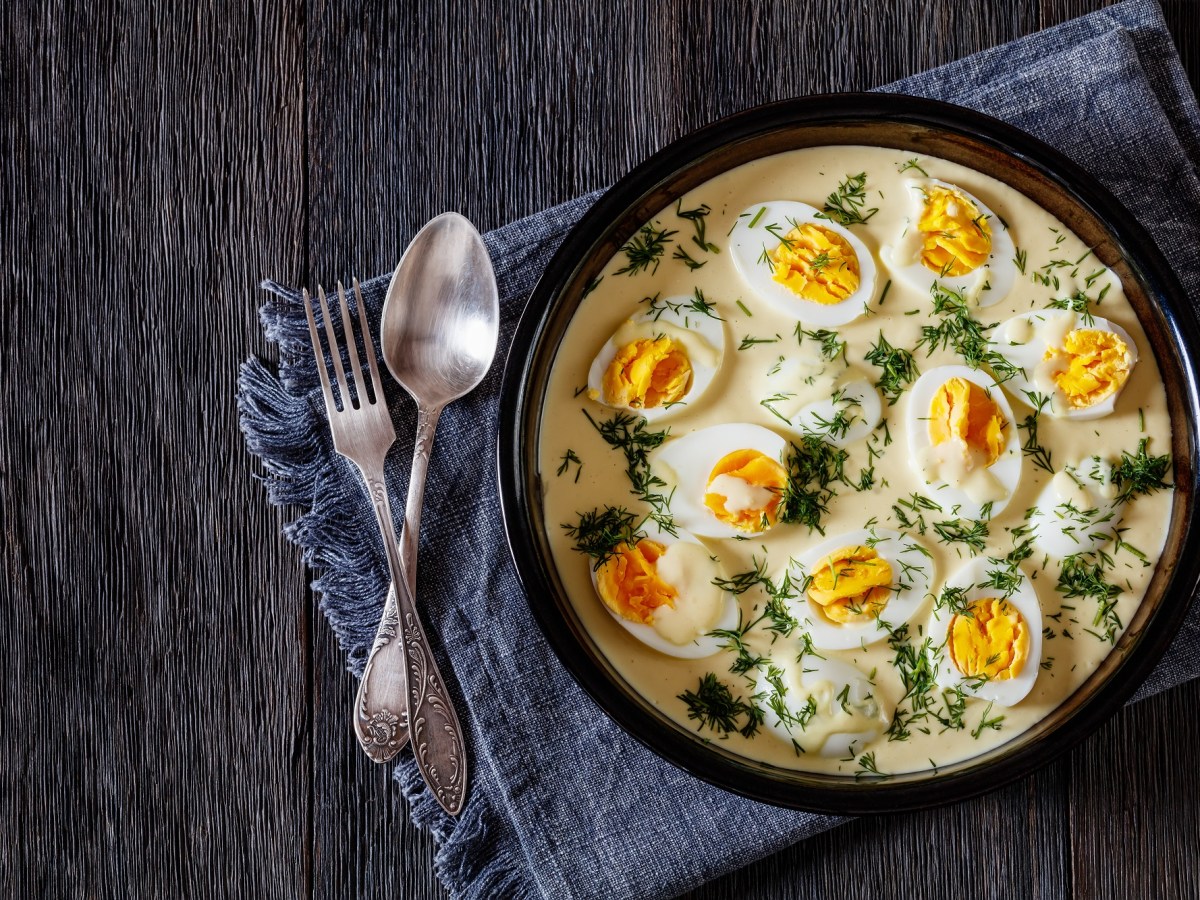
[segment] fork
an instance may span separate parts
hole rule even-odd
[[[420,746],[414,746],[414,754],[423,777],[441,806],[453,817],[461,811],[465,798],[467,767],[463,731],[421,625],[399,551],[384,474],[384,460],[397,435],[383,394],[382,382],[358,280],[352,280],[359,320],[358,326],[366,354],[367,372],[364,377],[344,287],[338,282],[337,291],[352,379],[348,379],[324,290],[318,287],[321,314],[342,407],[336,402],[317,327],[312,299],[306,289],[303,294],[308,324],[335,450],[358,467],[366,486],[382,536],[396,599],[396,612],[407,677],[404,710],[379,710],[368,725],[376,739],[398,750],[408,738],[408,723],[418,722],[423,739]],[[388,634],[381,628],[376,641],[390,641],[397,629]]]

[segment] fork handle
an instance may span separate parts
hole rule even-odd
[[[467,774],[467,763],[463,731],[420,621],[393,527],[389,500],[381,465],[377,472],[362,471],[383,537],[397,601],[400,642],[407,678],[406,711],[414,753],[420,771],[440,805],[452,816],[458,815],[464,803]]]

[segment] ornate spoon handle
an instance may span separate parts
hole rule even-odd
[[[464,804],[467,766],[463,731],[421,625],[412,592],[425,480],[433,438],[442,407],[419,407],[417,435],[408,493],[402,545],[395,540],[388,495],[382,472],[363,472],[384,539],[396,602],[385,604],[384,615],[361,686],[354,721],[365,750],[375,759],[374,748],[387,759],[403,746],[403,738],[389,734],[390,725],[409,725],[417,764],[439,803],[450,815],[457,815]],[[370,746],[363,738],[364,732],[372,741]],[[403,692],[397,704],[397,689]]]

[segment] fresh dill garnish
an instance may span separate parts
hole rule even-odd
[[[649,430],[646,419],[624,412],[617,412],[611,418],[598,422],[584,409],[584,414],[606,442],[611,446],[622,451],[626,461],[626,473],[631,485],[631,492],[652,507],[651,516],[661,529],[671,535],[677,534],[677,529],[669,512],[671,495],[662,493],[656,489],[667,487],[666,483],[651,472],[649,464],[649,453],[662,444],[669,434],[669,429],[658,431]]]
[[[729,578],[717,578],[712,583],[719,588],[735,595],[740,595],[756,586],[760,586],[770,593],[775,592],[775,587],[766,574],[766,558],[760,561],[752,556],[753,569],[733,575]]]
[[[701,677],[696,691],[686,691],[676,697],[688,706],[688,718],[698,721],[698,731],[707,728],[724,736],[736,731],[749,738],[756,734],[764,719],[764,712],[756,705],[747,703],[740,698],[735,698],[730,688],[711,672]]]
[[[914,170],[921,173],[924,177],[929,177],[928,173],[919,165],[919,158],[914,157],[898,165],[898,172],[903,173],[910,170]]]
[[[1002,565],[1001,567],[987,570],[986,577],[983,582],[979,583],[979,587],[986,587],[1000,592],[1004,598],[1011,597],[1019,588],[1025,579],[1015,565]]]
[[[681,261],[691,270],[695,270],[704,266],[708,260],[698,261],[693,259],[681,245],[676,245],[671,258]]]
[[[961,587],[946,585],[937,596],[934,605],[935,611],[947,610],[953,615],[966,615],[969,611],[970,602],[967,597],[967,590]]]
[[[837,190],[826,198],[822,213],[817,213],[818,217],[831,219],[844,226],[855,224],[865,224],[872,216],[878,212],[877,208],[866,209],[866,173],[862,172],[855,175],[848,175],[838,186]]]
[[[846,349],[846,341],[842,339],[836,331],[821,328],[813,331],[804,330],[802,323],[797,322],[795,330],[799,345],[803,347],[803,342],[806,337],[817,342],[820,346],[820,354],[826,361],[833,361],[839,356],[844,356]]]
[[[1164,480],[1171,467],[1171,458],[1169,454],[1158,456],[1150,456],[1147,452],[1149,438],[1141,438],[1136,453],[1131,454],[1127,451],[1122,451],[1122,460],[1113,468],[1112,481],[1119,489],[1118,501],[1123,502],[1137,495],[1153,493],[1161,489],[1168,489],[1173,486]]]
[[[1084,325],[1089,327],[1094,324],[1094,317],[1091,311],[1092,305],[1100,302],[1110,288],[1106,285],[1094,301],[1081,290],[1076,291],[1068,297],[1051,299],[1047,307],[1057,309],[1074,311],[1079,314]]]
[[[950,348],[960,355],[970,368],[979,369],[984,363],[989,366],[997,381],[1001,383],[1024,371],[1014,365],[1000,353],[992,349],[985,332],[995,327],[996,323],[985,325],[972,317],[969,306],[962,294],[935,282],[931,287],[935,313],[943,318],[935,325],[922,326],[922,336],[916,347],[925,347],[927,355],[931,356],[939,348]]]
[[[1013,263],[1022,275],[1026,274],[1027,255],[1027,251],[1020,248],[1016,248]]]
[[[1025,432],[1025,439],[1022,445],[1022,452],[1024,456],[1030,458],[1034,465],[1050,473],[1056,472],[1052,462],[1051,451],[1039,442],[1038,428],[1041,414],[1051,398],[1047,395],[1032,391],[1023,391],[1035,410],[1025,417],[1022,423],[1018,424],[1019,429]]]
[[[1113,559],[1102,551],[1074,554],[1063,559],[1056,589],[1067,599],[1082,598],[1093,600],[1097,605],[1092,624],[1101,631],[1084,629],[1095,637],[1111,644],[1115,644],[1117,634],[1124,626],[1116,610],[1117,601],[1122,589],[1106,580],[1105,569],[1114,566]]]
[[[804,435],[799,443],[791,442],[784,459],[787,478],[779,507],[779,521],[788,524],[802,524],[822,534],[821,519],[828,510],[828,503],[836,494],[831,484],[838,481],[848,484],[844,474],[844,466],[850,454],[826,442],[820,435]]]
[[[769,661],[767,657],[753,652],[746,645],[744,640],[745,634],[758,622],[743,623],[739,613],[739,623],[737,627],[730,629],[714,629],[707,634],[721,641],[720,647],[735,654],[735,658],[730,667],[730,673],[743,675],[758,668]]]
[[[620,252],[624,253],[628,261],[627,265],[614,273],[632,276],[644,271],[656,272],[661,258],[676,232],[654,227],[654,223],[646,223],[620,248]]]
[[[774,416],[790,426],[792,421],[776,409],[775,404],[783,402],[796,396],[793,392],[778,392],[760,401],[760,405],[767,410]]]
[[[899,676],[905,692],[894,712],[892,721],[886,733],[889,741],[906,741],[914,729],[928,734],[933,723],[941,725],[941,731],[960,730],[964,727],[965,701],[960,688],[943,691],[939,694],[936,690],[937,657],[939,653],[931,637],[924,637],[919,645],[914,643],[907,623],[894,629],[889,629],[888,645],[894,654],[892,665]]]
[[[573,549],[584,553],[595,560],[595,568],[599,569],[613,554],[616,547],[622,543],[633,547],[646,535],[639,530],[642,521],[636,514],[621,507],[606,506],[602,509],[596,509],[579,514],[579,520],[576,524],[565,523],[561,526],[575,542]]]
[[[993,730],[1000,730],[1006,717],[1001,715],[989,719],[989,715],[993,707],[993,703],[989,702],[981,717],[980,721],[976,727],[970,732],[973,738],[978,739],[985,728]]]
[[[562,460],[557,470],[557,475],[561,476],[567,472],[570,465],[574,464],[577,467],[575,471],[574,481],[578,483],[582,468],[582,463],[580,458],[573,449],[567,449],[563,455]]]
[[[603,276],[596,276],[585,286],[581,294],[581,298],[585,298],[591,294],[599,285],[603,279]]]
[[[763,344],[776,343],[781,340],[779,335],[769,338],[760,338],[749,335],[743,337],[738,347],[739,351],[748,349],[756,345]]]
[[[889,405],[894,405],[908,385],[912,383],[920,374],[912,353],[908,350],[891,346],[881,330],[878,340],[865,355],[864,360],[880,369],[881,374],[875,385],[888,400]]]
[[[674,302],[661,298],[658,293],[652,296],[645,297],[639,302],[648,304],[649,309],[653,316],[653,321],[658,321],[665,312],[670,311],[677,315],[687,312],[694,312],[719,321],[724,320],[715,313],[716,302],[707,299],[700,288],[696,286],[691,297],[687,302]]]
[[[943,509],[938,503],[923,495],[913,492],[908,499],[899,498],[892,508],[893,516],[901,528],[910,531],[916,531],[919,535],[924,535],[928,527],[924,518],[924,512],[928,511],[942,513]]]
[[[692,237],[692,242],[703,251],[709,253],[720,253],[719,247],[708,241],[706,237],[706,218],[712,209],[706,204],[702,204],[694,209],[686,210],[682,209],[682,199],[678,199],[676,205],[675,213],[678,217],[688,221],[692,224],[695,232]]]
[[[957,518],[952,520],[934,523],[933,527],[938,536],[940,542],[948,544],[960,543],[966,545],[970,550],[972,555],[977,555],[983,551],[989,532],[987,523],[979,520]]]
[[[888,279],[881,292],[878,305],[882,306],[892,285],[891,279]]]
[[[871,775],[885,778],[889,776],[878,768],[875,759],[875,753],[872,751],[861,755],[857,761],[859,768],[854,774],[856,780],[861,777],[867,775]]]
[[[754,316],[741,299],[736,299],[736,304],[748,318]]]

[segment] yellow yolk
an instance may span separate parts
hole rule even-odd
[[[962,443],[969,454],[980,457],[986,466],[991,466],[1000,457],[1005,443],[1003,431],[1006,424],[1001,410],[983,388],[964,378],[954,377],[946,381],[938,390],[930,404],[928,426],[931,443],[936,446],[954,438]]]
[[[1114,332],[1077,328],[1066,335],[1062,351],[1050,350],[1047,355],[1063,354],[1067,361],[1067,367],[1054,373],[1055,381],[1074,408],[1091,407],[1120,389],[1130,374],[1128,348],[1124,340]]]
[[[878,616],[890,598],[893,571],[887,560],[880,558],[874,549],[862,546],[850,546],[838,550],[823,559],[810,574],[809,597],[821,607],[827,618],[838,623],[855,623],[872,619]]]
[[[921,261],[926,268],[943,275],[955,277],[968,274],[986,262],[991,251],[992,241],[991,230],[986,217],[974,202],[958,191],[935,185],[928,190],[918,227],[923,236]]]
[[[842,302],[859,288],[860,270],[857,255],[846,239],[831,229],[810,223],[806,223],[790,230],[772,255],[773,278],[804,299],[826,305]]]
[[[949,627],[948,646],[952,662],[963,675],[970,678],[982,676],[994,681],[1011,679],[1020,674],[1028,655],[1030,639],[1028,626],[1019,611],[1004,599],[994,598],[974,601],[968,607],[968,613],[954,615]]]
[[[638,409],[651,408],[678,401],[687,393],[692,381],[692,368],[685,348],[668,337],[664,336],[656,339],[638,339],[620,348],[606,370],[602,382],[604,403]]]
[[[779,463],[756,450],[744,449],[731,452],[719,460],[710,473],[704,500],[705,505],[719,519],[741,530],[756,532],[766,529],[775,523],[782,492],[786,483],[786,472]]]
[[[618,544],[613,553],[596,572],[598,593],[608,608],[626,620],[650,625],[655,610],[664,605],[674,607],[678,595],[675,589],[661,580],[657,573],[657,562],[665,551],[664,546],[645,537],[632,547],[624,542]]]

